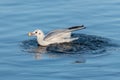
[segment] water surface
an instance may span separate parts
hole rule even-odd
[[[119,0],[112,1],[104,0],[99,1],[99,0],[90,1],[88,0],[51,0],[52,1],[44,0],[5,0],[0,2],[0,32],[1,36],[0,37],[0,80],[29,80],[67,80],[105,80],[105,79],[118,80],[120,79],[120,63],[119,59],[120,55],[119,52],[120,36],[119,38],[120,32],[120,23],[119,25],[120,19],[120,12],[119,8],[120,2]],[[37,46],[36,39],[32,37],[27,37],[27,32],[32,31],[38,28],[42,30],[46,33],[52,30],[60,28],[65,28],[78,25],[82,25],[83,23],[87,28],[83,30],[74,32],[72,37],[78,36],[80,39],[71,43],[49,45],[51,46],[46,48],[44,47]]]

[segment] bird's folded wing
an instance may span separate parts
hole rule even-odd
[[[67,33],[78,30],[84,29],[85,28],[84,25],[80,25],[82,26],[76,26],[70,27],[66,29],[61,29],[52,31],[45,36],[44,40],[47,41],[51,40],[55,38],[61,38],[62,37],[63,39],[64,34]]]
[[[63,36],[64,34],[68,32],[66,29],[62,29],[60,30],[56,30],[52,31],[45,36],[44,40],[47,41],[51,40],[55,38],[59,38]]]

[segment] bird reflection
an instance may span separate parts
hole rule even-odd
[[[41,60],[42,58],[42,57],[46,56],[50,58],[57,58],[58,57],[68,55],[66,54],[61,54],[65,51],[60,49],[58,51],[55,47],[51,46],[47,47],[39,46],[32,51],[33,53],[34,51],[34,58],[37,60]],[[53,50],[57,50],[56,51],[52,51],[53,47],[55,49]],[[51,52],[50,50],[51,48]]]
[[[33,50],[34,52],[34,58],[37,60],[42,60],[43,57],[47,55],[48,58],[53,58],[51,59],[56,58],[57,58],[62,56],[63,58],[63,56],[68,58],[68,60],[70,58],[76,61],[72,62],[73,63],[78,63],[76,64],[81,63],[85,63],[86,61],[86,59],[82,56],[78,55],[80,56],[76,55],[76,56],[73,54],[67,53],[63,50],[68,49],[72,48],[72,47],[70,44],[69,46],[67,45],[65,49],[65,47],[61,47],[59,46],[59,48],[62,48],[57,51],[57,48],[56,48],[52,46],[58,46],[57,44],[55,45],[56,44],[52,45],[48,47],[39,46]],[[55,51],[56,49],[56,52],[52,52],[48,50],[51,48],[53,49],[54,48]],[[59,52],[61,53],[58,53]],[[68,57],[69,55],[69,58]]]
[[[37,60],[38,60],[42,59],[41,55],[42,57],[41,53],[35,53],[34,59],[35,58]]]
[[[46,56],[50,58],[53,58],[60,57],[61,54],[58,53],[58,54],[54,52],[49,51],[48,47],[49,48],[53,48],[52,46],[47,47],[39,46],[37,47],[33,49],[32,48],[32,53],[34,53],[34,58],[37,60],[41,60],[42,58],[42,57]],[[55,49],[56,48],[54,48],[54,49]]]
[[[42,59],[43,54],[44,54],[48,51],[46,49],[47,47],[38,46],[38,47],[34,49],[34,57],[37,61],[38,60]]]

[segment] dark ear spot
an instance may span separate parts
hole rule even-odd
[[[39,35],[41,34],[40,32]]]
[[[40,46],[38,43],[37,46]]]

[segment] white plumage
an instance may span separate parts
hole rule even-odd
[[[71,38],[71,32],[75,31],[76,30],[84,29],[85,28],[82,24],[82,26],[76,26],[65,29],[60,29],[52,31],[47,34],[46,33],[46,37],[42,31],[38,29],[32,32],[29,32],[28,35],[31,36],[36,36],[37,37],[37,41],[39,45],[44,46],[46,46],[50,44],[59,43],[70,42],[79,38]]]

